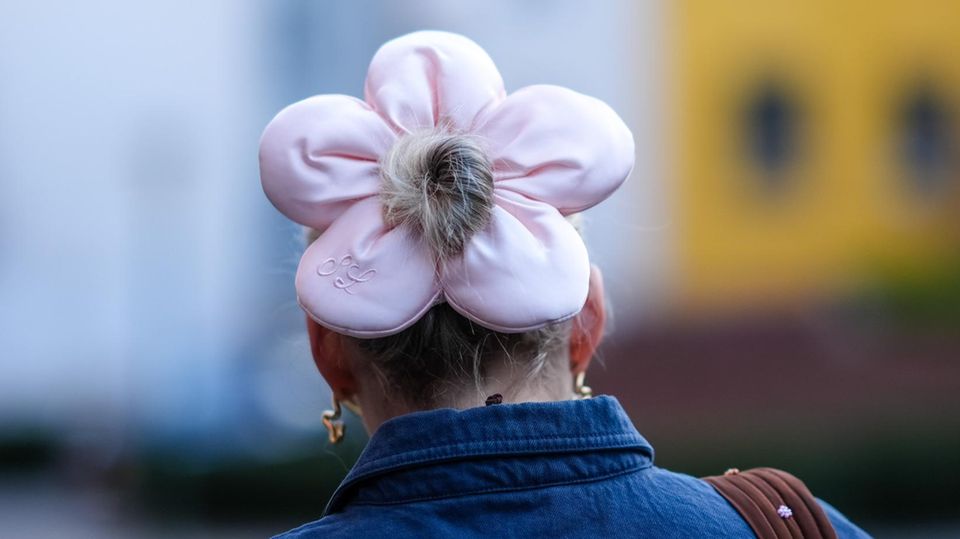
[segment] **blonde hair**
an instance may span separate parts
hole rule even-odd
[[[490,220],[493,207],[493,175],[492,166],[476,138],[439,131],[407,135],[399,140],[380,162],[380,172],[382,180],[381,197],[384,210],[384,220],[388,226],[406,225],[424,238],[440,261],[460,254],[472,236],[484,228]]]

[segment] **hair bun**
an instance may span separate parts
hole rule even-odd
[[[488,224],[492,215],[494,183],[492,166],[476,137],[442,132],[412,133],[402,137],[382,159],[380,169],[382,184],[380,195],[384,210],[384,221],[389,226],[407,225],[424,239],[439,260],[445,260],[462,253],[468,241]]]

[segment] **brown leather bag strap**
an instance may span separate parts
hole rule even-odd
[[[802,482],[789,473],[771,468],[756,468],[742,472],[731,468],[724,475],[707,477],[702,479],[712,485],[741,515],[759,539],[837,539],[836,533],[822,507]]]

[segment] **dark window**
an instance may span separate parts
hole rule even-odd
[[[798,106],[783,84],[772,81],[768,81],[761,84],[748,96],[745,113],[746,142],[749,157],[764,173],[764,177],[769,187],[778,187],[782,182],[786,170],[793,162],[797,153],[798,139]]]
[[[922,84],[909,93],[901,106],[899,126],[901,133],[899,141],[901,158],[908,171],[908,177],[914,189],[926,194],[940,191],[950,174],[953,157],[954,142],[951,117],[946,103],[930,84]]]

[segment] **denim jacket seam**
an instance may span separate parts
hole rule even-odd
[[[548,441],[557,442],[566,441],[589,440],[593,442],[600,442],[570,449],[574,450],[601,450],[606,448],[617,449],[634,445],[638,447],[643,447],[643,443],[636,435],[626,432],[612,432],[595,435],[579,435],[575,436],[563,435],[554,435],[519,438],[512,438],[490,439],[472,442],[457,442],[397,453],[375,458],[365,462],[361,462],[357,473],[377,472],[397,465],[416,464],[440,458],[447,458],[451,456],[481,456],[504,451],[503,447],[493,447],[479,452],[473,451],[465,453],[461,451],[443,451],[453,448],[461,449],[468,446],[484,446],[505,443],[512,445],[522,445],[529,442]],[[530,453],[546,451],[555,451],[560,449],[554,446],[545,448],[524,447],[518,453]],[[402,457],[414,455],[420,453],[430,453],[431,457],[423,457],[407,460]],[[380,462],[398,460],[396,464],[384,466],[376,466]],[[603,445],[606,440],[618,440],[614,445]],[[628,439],[624,444],[623,437]]]
[[[560,486],[593,483],[611,479],[621,476],[644,471],[652,468],[652,463],[647,462],[642,464],[602,475],[571,480],[559,481],[513,487],[498,487],[465,491],[452,494],[445,494],[430,496],[413,497],[381,502],[352,500],[346,505],[369,506],[401,505],[407,503],[425,502],[479,495],[533,490],[541,488],[548,488]]]
[[[328,515],[342,494],[355,484],[370,477],[387,471],[403,469],[430,462],[442,462],[459,458],[466,458],[496,455],[503,455],[502,449],[492,448],[482,452],[462,453],[449,453],[442,455],[434,455],[412,460],[406,460],[374,468],[354,468],[332,495],[328,502],[323,514]],[[630,440],[623,440],[616,444],[608,444],[601,447],[583,447],[575,449],[582,451],[612,449],[637,449],[650,448],[642,440],[626,433],[619,433],[612,435],[603,435],[604,438],[629,436]],[[556,452],[559,448],[553,447],[544,447],[542,448],[528,448],[516,453],[533,455]],[[593,439],[598,438],[593,436],[581,436],[575,438],[584,438]],[[383,459],[377,459],[369,462],[376,462]],[[448,444],[447,447],[453,446],[457,444]],[[538,437],[531,440],[542,438]]]

